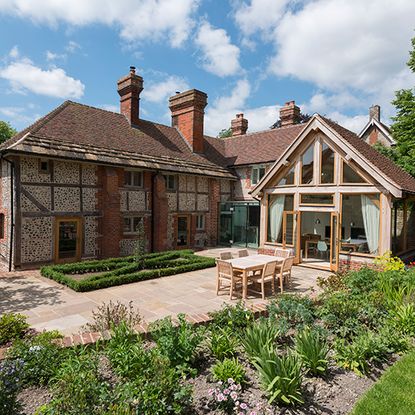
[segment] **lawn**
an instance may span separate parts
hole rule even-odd
[[[46,266],[41,269],[42,276],[52,279],[71,288],[76,291],[88,291],[166,276],[215,266],[215,259],[196,255],[190,250],[181,250],[179,251],[169,251],[147,254],[140,258],[139,262],[135,256],[101,260],[87,261],[83,262],[50,266]]]
[[[415,359],[415,350],[405,356],[385,372],[378,382],[361,398],[351,415],[388,415],[392,414],[397,415],[408,415],[415,414],[415,396],[414,389]]]

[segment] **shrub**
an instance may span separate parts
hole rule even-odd
[[[245,351],[251,359],[253,359],[258,356],[260,356],[263,349],[274,351],[276,346],[276,340],[280,332],[277,326],[273,321],[266,319],[253,323],[253,325],[247,328],[241,339],[241,341]]]
[[[296,335],[295,344],[296,350],[302,360],[304,365],[312,375],[322,375],[326,373],[328,364],[327,355],[328,357],[329,348],[326,340],[318,330],[313,329],[306,327]]]
[[[406,268],[404,263],[400,258],[392,256],[392,255],[391,251],[387,251],[383,255],[376,258],[375,258],[374,262],[381,270],[386,271],[402,271]]]
[[[220,310],[214,312],[210,312],[209,316],[213,319],[211,324],[218,327],[223,328],[227,327],[235,332],[239,332],[244,329],[254,321],[254,313],[249,309],[245,305],[241,300],[235,305],[224,304]]]
[[[277,402],[286,405],[293,405],[303,403],[301,391],[302,377],[302,365],[299,357],[295,353],[289,352],[285,355],[281,356],[277,355],[275,351],[263,349],[261,355],[255,358],[254,364],[258,371],[261,382],[269,398],[269,403]]]
[[[17,396],[21,383],[21,374],[24,364],[21,359],[17,359],[13,360],[5,360],[0,363],[0,415],[14,415],[19,413],[20,405],[17,400]]]
[[[196,353],[199,346],[203,339],[202,331],[202,327],[195,327],[186,321],[184,314],[179,314],[177,326],[173,325],[170,317],[157,321],[151,325],[153,339],[155,340],[162,354],[168,358],[172,366],[180,369],[184,372],[189,371],[193,364],[196,358]]]
[[[376,289],[378,282],[378,271],[367,267],[363,267],[357,271],[351,271],[346,274],[343,280],[346,286],[350,289],[352,293],[360,294],[367,293]]]
[[[16,339],[22,338],[25,334],[29,326],[24,315],[20,314],[10,313],[4,313],[0,318],[0,346],[5,344]]]
[[[406,335],[415,336],[415,307],[413,303],[403,304],[397,307],[395,311],[393,312],[394,318],[395,323],[397,328],[401,333]]]
[[[236,348],[238,345],[238,340],[229,330],[217,328],[213,328],[211,332],[209,343],[209,348],[213,356],[218,359],[221,360],[228,357],[233,357],[236,353]]]
[[[314,320],[314,307],[312,302],[309,298],[300,296],[298,295],[286,294],[281,296],[276,300],[272,301],[267,307],[269,315],[271,319],[279,319],[283,316],[291,327],[294,327],[312,324]]]
[[[231,359],[225,358],[224,360],[216,363],[212,368],[212,373],[215,380],[218,381],[226,382],[230,379],[232,379],[238,384],[242,384],[245,379],[245,371],[243,367],[236,358]]]
[[[22,372],[22,380],[24,384],[31,384],[36,385],[41,384],[45,385],[56,373],[65,357],[67,350],[59,347],[54,341],[62,336],[54,330],[49,332],[44,332],[30,338],[15,341],[13,345],[8,352],[8,357],[21,359],[24,363],[24,369]]]
[[[86,325],[87,329],[94,332],[100,332],[111,329],[119,325],[123,322],[129,327],[132,328],[141,322],[141,318],[138,309],[134,308],[133,301],[129,302],[128,306],[118,301],[114,303],[111,300],[108,304],[104,303],[96,308],[98,309],[92,311],[92,316],[93,322]]]
[[[346,286],[344,282],[344,275],[340,273],[332,273],[325,277],[320,277],[322,276],[317,277],[317,286],[328,292],[342,290],[346,288]]]
[[[384,361],[389,352],[387,345],[380,336],[375,334],[372,332],[364,332],[355,338],[350,343],[343,339],[336,339],[335,344],[335,349],[336,353],[335,358],[340,367],[342,367],[348,370],[352,370],[356,373],[361,376],[369,372],[371,362],[379,362]]]

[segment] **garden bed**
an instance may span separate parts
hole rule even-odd
[[[192,271],[215,266],[215,259],[196,255],[190,250],[181,250],[179,251],[169,251],[144,255],[140,260],[133,256],[120,258],[89,261],[60,265],[46,266],[41,269],[42,276],[52,279],[69,287],[74,290],[83,292],[151,279]]]

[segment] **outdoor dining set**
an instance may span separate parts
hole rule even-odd
[[[284,284],[291,284],[291,271],[294,261],[294,257],[290,249],[276,248],[273,255],[256,254],[250,255],[247,249],[238,250],[235,259],[230,251],[224,251],[219,254],[219,258],[216,260],[217,266],[217,279],[216,284],[217,296],[221,290],[229,289],[230,300],[232,299],[238,287],[242,287],[242,298],[247,299],[248,288],[253,291],[260,293],[263,300],[265,297],[265,285],[271,283],[272,294],[275,295],[275,287],[277,283],[282,294],[284,288]]]

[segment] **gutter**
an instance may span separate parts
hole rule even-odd
[[[9,163],[11,168],[10,179],[10,215],[11,221],[10,228],[10,232],[9,255],[9,260],[8,269],[10,273],[12,270],[13,248],[14,238],[15,225],[14,210],[14,177],[15,165],[14,161],[10,160],[6,158],[0,152],[0,159],[1,159]]]

